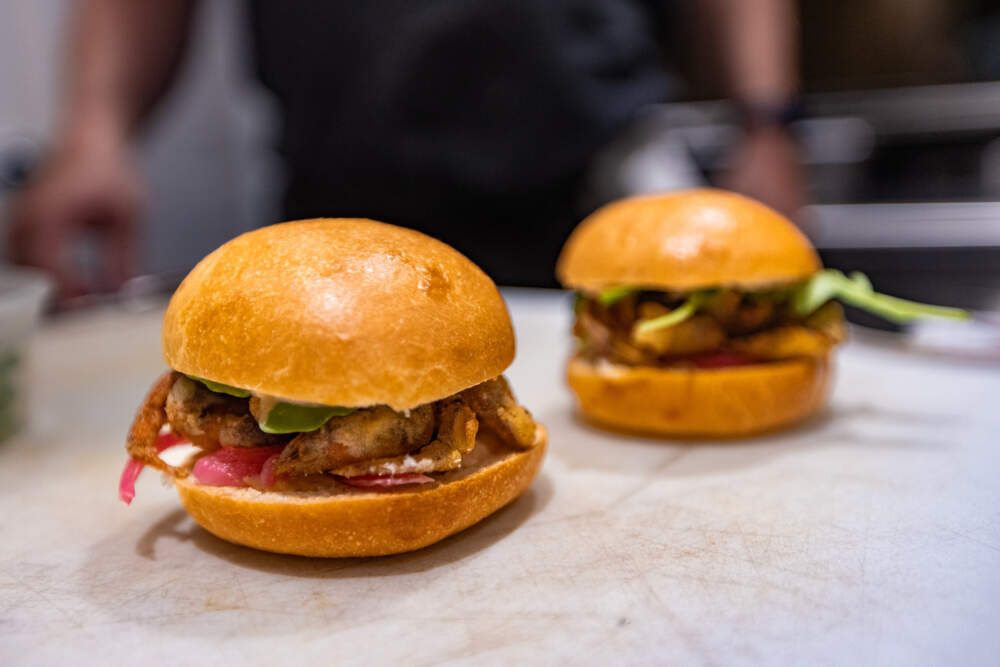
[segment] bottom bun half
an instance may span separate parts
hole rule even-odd
[[[389,490],[374,490],[349,487],[329,477],[305,478],[278,490],[259,491],[249,488],[203,486],[190,477],[174,479],[183,506],[204,529],[227,541],[271,552],[317,557],[348,557],[389,555],[418,549],[432,544],[473,525],[515,499],[528,488],[538,472],[546,449],[547,433],[539,425],[534,448],[526,451],[513,451],[487,433],[480,435],[475,450],[465,458],[462,469],[435,476],[439,481],[432,484],[407,486]]]
[[[568,383],[576,395],[582,415],[597,425],[614,429],[667,436],[738,437],[772,430],[800,421],[817,412],[824,406],[831,382],[830,357],[826,356],[720,369],[671,369],[648,367],[630,367],[601,362],[595,364],[577,357],[571,359],[568,366]]]

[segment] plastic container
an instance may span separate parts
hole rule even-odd
[[[51,284],[46,275],[38,271],[0,265],[0,441],[7,439],[21,427],[24,415],[23,404],[20,399],[22,382],[21,364],[27,342],[37,326],[40,314],[50,292]]]

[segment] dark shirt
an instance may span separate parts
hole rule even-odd
[[[639,107],[665,99],[671,88],[655,41],[664,20],[651,4],[630,0],[261,0],[250,2],[259,79],[277,96],[284,120],[280,149],[290,172],[285,204],[287,217],[363,216],[414,227],[456,245],[502,284],[551,284],[555,253],[580,214],[573,201],[588,159],[634,116]]]

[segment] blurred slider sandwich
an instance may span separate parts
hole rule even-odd
[[[597,424],[616,429],[680,436],[735,437],[783,427],[812,415],[824,405],[830,388],[832,351],[846,336],[841,301],[901,324],[920,317],[968,318],[965,310],[920,304],[877,293],[863,274],[824,270],[812,245],[793,223],[757,201],[721,190],[699,189],[668,194],[636,197],[614,202],[593,213],[574,230],[561,253],[556,273],[563,285],[576,290],[574,334],[578,345],[568,365],[568,380],[584,417]]]

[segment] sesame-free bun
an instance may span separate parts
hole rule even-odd
[[[517,452],[496,441],[489,433],[481,434],[474,449],[459,470],[438,475],[436,483],[379,490],[351,488],[322,475],[290,481],[299,486],[285,491],[260,491],[250,488],[204,486],[190,477],[174,479],[183,506],[202,527],[224,540],[266,551],[316,557],[350,557],[387,555],[414,550],[433,544],[478,522],[515,499],[529,487],[540,467],[547,444],[546,431],[539,425],[534,448]]]
[[[807,358],[719,369],[688,369],[622,366],[605,362],[592,363],[577,356],[570,360],[567,371],[569,385],[577,396],[580,412],[589,421],[610,429],[670,436],[735,437],[769,431],[803,420],[823,407],[829,390],[831,373],[829,357]]]
[[[168,365],[177,371],[272,396],[304,402],[355,407],[385,404],[399,411],[446,397],[501,374],[514,359],[515,341],[507,309],[493,282],[483,271],[452,247],[416,231],[364,219],[313,219],[273,225],[241,235],[209,254],[190,272],[171,299],[163,321],[163,351]]]
[[[753,289],[803,280],[821,268],[817,254],[806,237],[789,220],[761,203],[734,193],[712,189],[697,189],[665,194],[633,197],[614,202],[601,208],[582,221],[565,244],[557,265],[557,276],[566,287],[593,293],[608,287],[623,286],[670,291],[681,291],[719,286]]]

